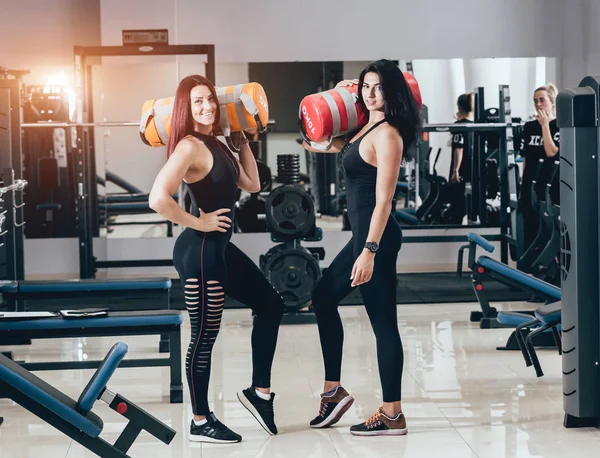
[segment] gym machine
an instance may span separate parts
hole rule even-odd
[[[593,426],[600,427],[600,366],[600,337],[599,244],[598,215],[599,211],[598,158],[600,135],[598,116],[600,108],[600,77],[588,77],[583,78],[579,86],[561,91],[557,98],[557,120],[561,135],[560,176],[561,220],[560,224],[561,246],[562,339],[563,353],[562,357],[564,425],[567,428]]]

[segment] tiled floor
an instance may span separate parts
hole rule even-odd
[[[373,335],[363,307],[345,307],[341,309],[345,327],[343,384],[356,398],[355,404],[336,427],[328,430],[310,430],[307,425],[318,409],[318,395],[322,387],[322,363],[316,325],[282,326],[274,369],[273,389],[277,394],[275,408],[280,435],[270,438],[237,401],[236,391],[249,384],[251,315],[246,310],[226,310],[222,329],[215,348],[210,393],[211,406],[222,421],[244,437],[240,445],[201,445],[188,442],[187,435],[191,415],[187,393],[184,404],[168,404],[168,370],[152,368],[118,370],[109,384],[109,388],[129,398],[178,431],[170,446],[163,445],[147,434],[142,434],[130,450],[130,455],[138,457],[341,457],[444,457],[518,458],[535,457],[596,457],[600,448],[600,431],[593,429],[568,430],[562,427],[562,400],[560,358],[555,352],[540,350],[540,359],[546,375],[537,379],[532,368],[526,368],[519,352],[496,352],[495,347],[503,344],[511,330],[482,330],[468,321],[468,313],[475,304],[398,306],[406,359],[403,386],[403,405],[410,433],[405,437],[367,438],[350,436],[348,427],[372,414],[381,402]],[[0,415],[6,418],[0,429],[0,457],[73,458],[95,456],[10,400],[0,400]],[[37,341],[30,347],[10,347],[20,359],[39,360],[85,358],[101,358],[116,339],[92,338]],[[42,372],[35,373],[76,400],[93,370]],[[102,437],[113,442],[125,425],[120,416],[99,401],[94,409],[105,421]],[[157,338],[132,337],[122,339],[130,345],[129,357],[156,354]],[[190,329],[186,327],[184,339],[188,338]]]

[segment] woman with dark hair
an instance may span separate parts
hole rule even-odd
[[[252,386],[238,393],[239,401],[250,411],[269,434],[277,434],[273,411],[274,394],[270,392],[271,369],[277,340],[279,326],[284,309],[283,300],[255,264],[230,241],[232,233],[230,216],[234,207],[237,187],[254,193],[261,190],[256,163],[244,133],[231,134],[239,149],[239,161],[213,133],[219,125],[219,106],[215,89],[212,83],[202,76],[193,75],[183,79],[178,86],[174,103],[168,147],[168,160],[156,178],[149,199],[150,207],[166,219],[187,228],[178,236],[174,249],[174,264],[184,287],[185,300],[191,323],[191,339],[186,360],[186,372],[194,416],[190,429],[190,441],[228,443],[241,441],[241,437],[222,424],[209,409],[207,397],[213,345],[219,331],[226,293],[231,297],[251,307],[256,314],[251,338],[253,370]],[[182,209],[172,197],[183,180],[195,207],[199,209],[200,215],[195,216]]]
[[[469,136],[465,133],[456,132],[452,134],[451,143],[452,154],[449,181],[448,195],[450,206],[445,219],[447,224],[456,224],[461,225],[467,212],[467,206],[465,192],[466,184],[471,182],[472,178],[472,159],[469,146]],[[474,93],[466,93],[460,95],[457,99],[457,103],[456,124],[474,123]]]
[[[337,305],[353,288],[359,287],[376,338],[379,372],[383,393],[383,404],[374,415],[363,423],[350,427],[353,435],[401,435],[407,433],[406,422],[401,407],[401,382],[403,367],[403,350],[398,328],[396,300],[396,262],[402,239],[402,232],[392,213],[392,200],[396,188],[402,160],[407,160],[407,151],[417,137],[421,122],[418,108],[408,84],[398,66],[387,60],[380,60],[365,67],[358,80],[340,82],[337,87],[358,84],[360,104],[369,121],[349,142],[336,138],[328,152],[341,152],[340,162],[345,176],[348,214],[353,237],[334,259],[315,288],[312,303],[317,318],[325,369],[325,382],[318,416],[309,423],[314,428],[329,427],[338,421],[355,401],[340,384],[343,347],[343,327]],[[304,143],[305,148],[315,152],[323,152]]]
[[[451,183],[464,182],[471,182],[471,159],[467,142],[467,135],[460,133],[455,133],[452,137],[452,159],[450,181]],[[466,93],[460,95],[457,100],[457,105],[456,124],[473,123],[474,119],[474,93]]]

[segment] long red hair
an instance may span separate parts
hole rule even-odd
[[[167,146],[167,155],[170,157],[178,143],[185,137],[194,131],[194,124],[191,109],[191,90],[195,87],[201,85],[208,87],[217,105],[214,126],[219,126],[220,111],[215,87],[208,79],[200,75],[192,75],[183,79],[179,84],[176,92],[171,119],[170,133]]]

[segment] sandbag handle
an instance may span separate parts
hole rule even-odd
[[[244,92],[242,92],[239,97],[240,100],[247,112],[252,115],[257,125],[257,129],[259,133],[263,133],[265,131],[265,127],[259,117],[258,107],[253,99],[249,95]]]
[[[312,141],[307,135],[304,129],[302,121],[301,105],[300,105],[298,121],[298,126],[300,135],[303,140],[313,148],[323,151],[326,151],[330,149],[333,143],[333,138],[331,135],[328,139],[328,142],[326,146],[323,146],[322,144]]]
[[[148,146],[152,146],[150,142],[146,139],[145,135],[145,131],[150,118],[155,115],[154,105],[151,108],[146,110],[142,115],[142,117],[140,121],[140,137],[143,143],[147,145]]]

